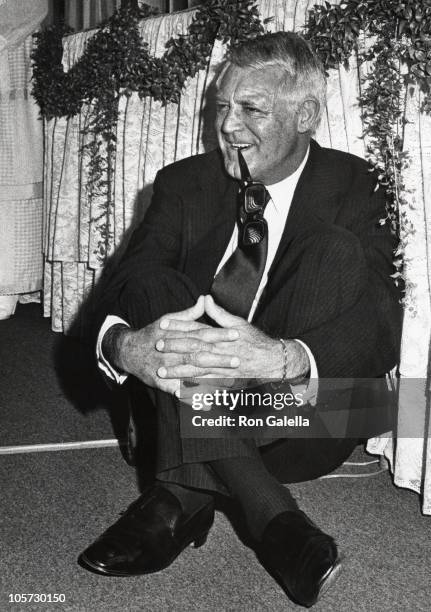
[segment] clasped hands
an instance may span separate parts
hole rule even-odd
[[[282,346],[278,339],[272,338],[242,318],[231,314],[216,304],[210,295],[199,297],[195,305],[183,311],[167,314],[146,327],[136,330],[131,329],[124,332],[121,344],[121,363],[124,370],[134,375],[148,385],[172,393],[178,392],[180,379],[212,378],[225,379],[233,378],[248,379],[281,379],[285,366],[287,370],[287,379],[297,379],[307,372],[309,365],[307,354],[302,346],[294,341],[287,341],[288,352],[286,365]],[[205,313],[218,327],[214,327],[199,321]]]

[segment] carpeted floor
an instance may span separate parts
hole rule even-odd
[[[50,321],[41,317],[41,307],[37,304],[19,305],[14,318],[0,322],[0,416],[3,426],[0,432],[0,446],[20,444],[40,444],[109,438],[113,438],[113,424],[116,433],[123,434],[125,423],[121,417],[122,399],[121,392],[111,393],[97,372],[91,349],[72,338],[53,333],[50,329]]]
[[[243,544],[224,515],[218,512],[206,546],[199,549],[188,548],[166,571],[146,577],[110,578],[94,575],[81,568],[76,561],[79,554],[139,493],[134,470],[126,465],[118,448],[94,448],[85,450],[0,454],[1,510],[0,610],[46,610],[48,604],[9,603],[9,595],[15,593],[64,593],[66,602],[62,604],[50,604],[48,609],[79,611],[141,611],[180,612],[199,611],[278,612],[301,609],[289,601],[280,588],[258,563],[253,552]],[[395,488],[387,471],[362,478],[333,478],[296,485],[292,489],[304,510],[326,530],[335,535],[344,556],[344,570],[340,578],[313,610],[328,612],[404,612],[429,610],[431,599],[431,519],[421,516],[418,497],[413,493]],[[37,305],[20,306],[15,317],[0,324],[0,413],[2,420],[0,451],[11,445],[110,439],[122,428],[118,398],[112,403],[105,389],[93,380],[91,353],[74,342],[50,332],[48,321],[42,319]],[[371,460],[358,448],[355,460]],[[361,471],[375,470],[376,463]],[[358,473],[355,466],[343,470]]]

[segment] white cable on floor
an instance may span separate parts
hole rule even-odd
[[[54,443],[46,444],[19,445],[13,446],[6,446],[0,447],[0,454],[16,454],[27,453],[46,452],[70,450],[94,448],[115,447],[119,445],[118,439],[108,439],[106,440],[94,440],[75,442]]]
[[[375,459],[377,460],[373,460],[364,462],[352,462],[346,461],[342,464],[345,465],[357,465],[355,466],[364,465],[368,465],[376,463],[380,462],[379,461],[379,459]]]
[[[378,471],[365,474],[331,474],[323,476],[322,476],[318,479],[340,478],[364,478],[374,476],[384,472],[385,472],[389,471],[385,468],[378,470]]]

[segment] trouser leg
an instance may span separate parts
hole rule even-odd
[[[162,391],[146,387],[137,381],[133,381],[131,387],[133,410],[139,412],[139,406],[145,404],[150,399],[155,407],[156,435],[157,434],[155,471],[159,479],[186,485],[195,488],[212,490],[226,494],[227,490],[211,468],[204,464],[200,457],[205,456],[205,460],[229,456],[251,456],[255,451],[255,446],[244,440],[199,440],[181,439],[178,412],[178,402],[175,397]],[[174,270],[160,267],[127,284],[119,297],[119,305],[131,327],[141,328],[168,313],[184,310],[195,303],[199,295],[197,290],[186,276]]]

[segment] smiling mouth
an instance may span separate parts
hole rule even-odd
[[[229,143],[230,147],[231,147],[236,150],[239,150],[243,151],[251,147],[252,145],[248,143]]]

